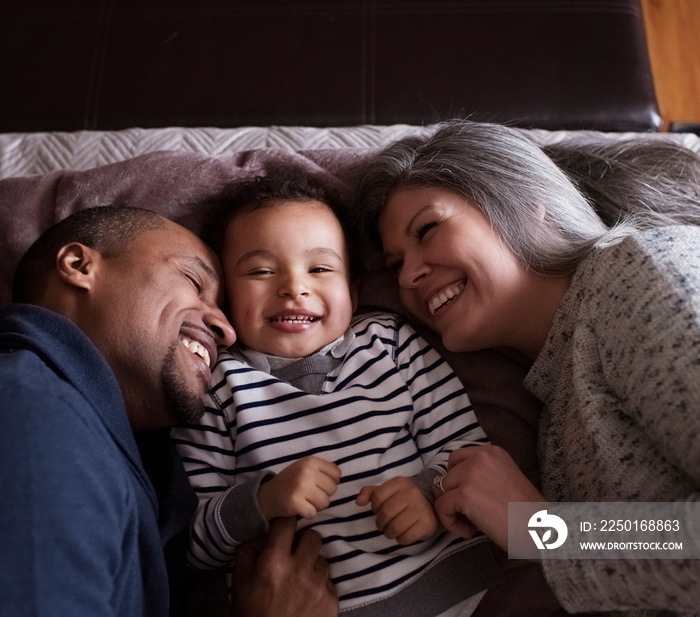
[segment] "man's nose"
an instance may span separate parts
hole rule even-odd
[[[205,320],[208,327],[214,335],[217,345],[227,347],[235,343],[237,337],[235,331],[222,311],[217,307],[211,307],[210,311]]]

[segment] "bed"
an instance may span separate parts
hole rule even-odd
[[[661,124],[653,89],[638,0],[512,0],[435,3],[376,2],[234,3],[216,0],[142,3],[107,0],[96,3],[67,2],[7,3],[0,11],[0,24],[7,53],[0,54],[5,96],[0,98],[0,218],[0,306],[9,302],[13,269],[22,253],[48,226],[77,210],[114,203],[153,209],[198,233],[207,214],[236,181],[263,172],[271,165],[286,164],[323,179],[348,200],[366,161],[380,148],[404,136],[426,133],[433,122],[456,115],[510,123],[542,146],[576,136],[601,141],[644,138],[676,141],[700,154],[700,138],[690,134],[657,133]],[[520,385],[528,367],[526,360],[505,349],[450,355],[429,332],[423,332],[455,367],[491,440],[507,449],[528,476],[537,481],[536,448],[538,404]],[[504,559],[505,587],[487,595],[478,615],[554,615],[558,609],[535,569]],[[374,255],[369,255],[360,287],[360,305],[400,311],[395,284]],[[251,49],[267,48],[263,61]],[[207,601],[199,597],[200,616]]]
[[[8,133],[0,135],[0,306],[10,301],[11,279],[16,261],[37,236],[56,221],[80,209],[112,203],[153,209],[198,233],[209,210],[241,179],[264,172],[270,165],[290,165],[324,180],[348,201],[365,162],[383,146],[396,139],[429,131],[430,127],[398,124],[385,126],[367,125],[335,128],[271,126],[229,129],[197,128],[131,129],[119,131],[89,131],[34,133]],[[422,332],[447,357],[464,383],[481,422],[492,441],[506,448],[530,478],[537,482],[536,443],[539,404],[520,385],[529,365],[525,359],[505,349],[456,354],[447,352],[430,332]],[[505,588],[486,596],[481,608],[483,616],[501,614],[505,607],[515,615],[554,615],[558,610],[537,569],[502,557],[506,577]],[[394,280],[386,273],[377,256],[369,254],[360,286],[360,305],[401,311]],[[692,134],[607,133],[596,131],[576,131],[576,137],[602,141],[643,138],[674,141],[700,153],[700,138]],[[571,131],[520,129],[538,144],[545,145],[571,138]],[[209,603],[214,597],[205,580],[202,594]],[[204,600],[200,597],[196,603],[201,611]]]

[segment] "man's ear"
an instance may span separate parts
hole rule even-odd
[[[101,257],[99,252],[78,242],[72,242],[65,245],[58,251],[56,262],[57,272],[60,278],[67,284],[86,289],[90,289],[93,285],[95,274],[98,268]]]

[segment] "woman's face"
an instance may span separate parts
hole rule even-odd
[[[402,302],[413,315],[439,333],[446,348],[453,351],[466,351],[498,346],[513,347],[532,357],[537,354],[550,324],[542,325],[538,316],[539,276],[526,269],[492,228],[485,216],[461,195],[441,187],[419,188],[408,187],[396,191],[388,201],[378,220],[386,265],[398,278]]]

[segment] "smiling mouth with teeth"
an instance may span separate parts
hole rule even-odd
[[[449,302],[461,294],[465,287],[465,283],[462,281],[456,283],[441,290],[430,299],[428,303],[428,309],[433,317],[436,313],[436,312]]]
[[[207,366],[210,366],[210,355],[208,350],[201,344],[198,341],[189,339],[185,337],[181,337],[181,343],[191,352],[198,357],[204,361]]]
[[[272,323],[279,322],[284,322],[297,324],[308,323],[312,323],[318,321],[320,317],[305,315],[287,315],[283,316],[271,317],[268,321]]]

